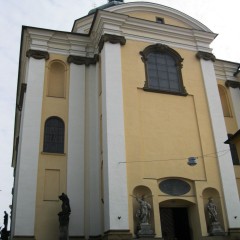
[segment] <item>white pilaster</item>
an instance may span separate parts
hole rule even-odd
[[[85,197],[86,195],[85,204],[85,208],[87,212],[85,216],[88,223],[85,229],[86,229],[85,237],[91,236],[92,237],[101,235],[102,231],[101,226],[101,202],[100,191],[101,187],[100,166],[99,151],[100,153],[99,128],[98,99],[99,99],[98,92],[98,64],[94,65],[91,65],[86,68],[86,128],[85,141],[86,145],[85,150],[86,151],[85,158]]]
[[[45,63],[45,59],[39,60],[29,58],[28,68],[26,75],[27,90],[25,96],[24,105],[22,111],[20,139],[19,150],[17,162],[16,179],[18,186],[15,190],[15,211],[14,209],[15,219],[13,225],[12,234],[16,236],[34,236],[35,215],[36,203],[36,195],[37,179],[38,167],[40,136],[41,118],[42,108],[43,86],[44,81]]]
[[[220,98],[218,93],[217,82],[213,64],[212,61],[207,61],[202,59],[200,60],[201,64],[203,77],[204,79],[205,89],[207,96],[210,114],[212,125],[213,132],[215,140],[216,151],[219,152],[226,150],[229,150],[229,146],[223,143],[227,138],[227,133],[223,115],[222,111]],[[229,226],[229,228],[240,228],[240,208],[238,192],[235,177],[230,151],[218,158],[219,168],[222,182],[225,204]],[[237,218],[234,217],[237,216]]]
[[[103,140],[103,159],[104,181],[104,231],[123,229],[129,229],[128,216],[127,178],[126,173],[126,164],[119,164],[119,162],[126,162],[125,147],[124,118],[123,101],[122,78],[121,55],[121,49],[120,44],[113,44],[106,42],[103,47],[101,55],[102,63],[102,118]]]
[[[240,90],[239,88],[235,88],[229,87],[232,100],[234,114],[235,114],[236,119],[238,127],[239,130],[240,128]]]
[[[68,129],[68,146],[67,173],[67,193],[70,200],[71,210],[72,210],[70,218],[69,229],[69,236],[84,236],[84,146],[85,124],[85,65],[76,65],[72,63],[70,66],[70,75],[69,98],[69,106]]]

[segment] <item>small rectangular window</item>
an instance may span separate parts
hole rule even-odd
[[[162,24],[166,23],[164,22],[164,18],[156,17],[156,22]]]

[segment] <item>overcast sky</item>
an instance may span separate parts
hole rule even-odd
[[[108,0],[17,0],[0,0],[0,71],[1,75],[0,82],[0,107],[1,111],[0,124],[0,145],[1,149],[0,162],[0,228],[3,224],[3,210],[10,212],[9,206],[11,203],[11,191],[13,182],[12,175],[13,175],[11,165],[13,136],[15,109],[15,103],[18,69],[18,65],[21,31],[22,25],[65,31],[71,31],[74,20],[87,15],[88,11],[96,6],[104,5]],[[240,63],[240,56],[239,45],[240,39],[239,20],[240,0],[229,0],[229,1],[215,0],[149,0],[149,2],[154,2],[174,8],[185,13],[198,20],[219,35],[211,46],[213,48],[213,52],[217,58]],[[135,1],[125,0],[125,2],[137,2]]]

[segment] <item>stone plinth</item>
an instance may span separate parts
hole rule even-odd
[[[211,223],[211,224],[209,228],[209,234],[212,236],[224,236],[225,234],[225,233],[222,228],[219,222],[215,222]]]
[[[155,235],[153,230],[152,229],[150,224],[148,223],[142,223],[140,224],[140,228],[137,232],[137,236],[141,238],[154,238]]]

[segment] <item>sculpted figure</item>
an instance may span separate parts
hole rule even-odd
[[[8,215],[6,211],[4,211],[4,226],[7,230],[8,224]]]
[[[136,217],[137,217],[141,225],[142,222],[143,223],[149,223],[150,218],[151,214],[151,206],[146,200],[145,202],[144,196],[144,194],[141,198],[137,197],[136,196],[136,200],[137,200],[139,204],[139,208],[136,213]]]
[[[208,215],[209,213],[209,218],[211,223],[216,222],[218,222],[217,215],[217,210],[216,206],[213,201],[213,198],[210,197],[208,201],[207,207]]]
[[[69,216],[71,212],[70,204],[68,196],[66,194],[62,193],[63,194],[59,196],[59,198],[62,202],[62,211],[58,213],[59,219],[59,229],[60,231],[59,240],[68,240],[68,230],[69,220]]]
[[[1,239],[4,240],[8,240],[9,235],[9,231],[7,230],[8,224],[8,215],[6,211],[4,211],[4,228],[0,230],[2,231],[0,232],[1,234]]]

